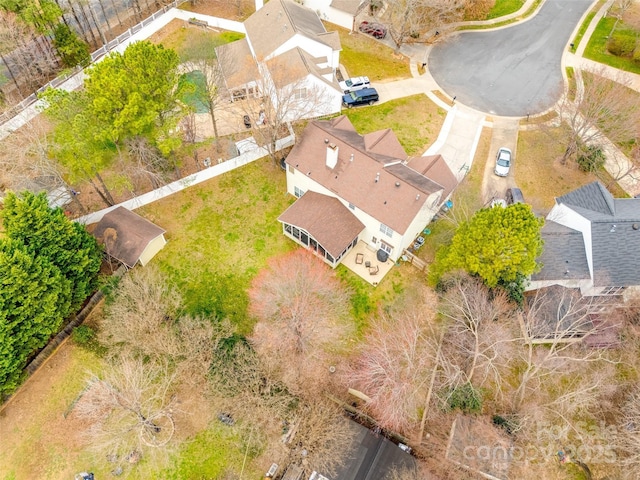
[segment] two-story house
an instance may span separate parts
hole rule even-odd
[[[258,97],[269,97],[275,109],[282,108],[281,102],[299,101],[301,112],[291,107],[290,115],[296,118],[310,118],[339,112],[341,108],[342,93],[335,75],[338,66],[341,47],[338,32],[327,32],[316,12],[291,0],[270,0],[243,23],[247,34],[244,39],[217,47],[216,52],[224,78],[225,88],[233,101],[251,96]]]
[[[330,120],[312,121],[307,127],[286,160],[287,190],[299,199],[279,217],[285,235],[313,251],[332,267],[336,266],[359,241],[365,242],[371,250],[384,252],[390,260],[397,260],[423,230],[450,195],[457,184],[457,180],[441,156],[408,157],[392,130],[387,129],[363,135],[359,134],[345,115]]]
[[[580,288],[582,295],[618,295],[627,287],[636,287],[640,285],[640,198],[614,198],[602,183],[596,181],[557,198],[556,203],[548,215],[541,234],[544,241],[543,253],[538,260],[543,269],[532,276],[528,289],[532,290],[551,285],[560,285],[570,288]]]

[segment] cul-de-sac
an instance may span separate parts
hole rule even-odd
[[[640,476],[640,0],[0,0],[0,480],[476,480],[637,480]]]

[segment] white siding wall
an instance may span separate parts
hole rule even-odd
[[[394,231],[391,238],[380,231],[381,222],[357,207],[349,210],[365,225],[365,229],[359,238],[375,250],[379,249],[381,240],[393,247],[393,251],[390,257],[394,262],[402,255],[402,251],[413,243],[414,239],[431,219],[436,212],[429,207],[440,194],[436,193],[430,196],[421,210],[404,234]],[[342,202],[349,209],[349,204],[333,192],[322,186],[313,179],[313,171],[310,176],[297,170],[292,174],[289,167],[287,167],[287,188],[289,194],[295,195],[295,187],[305,192],[310,190],[319,193],[336,198]],[[376,242],[371,241],[375,238]]]
[[[563,204],[556,204],[547,216],[547,219],[581,232],[582,233],[585,246],[585,250],[591,279],[593,279],[592,248],[591,229],[591,224],[589,220]]]
[[[332,0],[304,0],[303,3],[305,6],[318,12],[321,19],[338,25],[351,31],[353,22],[353,17],[348,13],[334,8],[330,6]]]
[[[266,60],[273,58],[297,47],[298,47],[314,57],[326,59],[327,65],[334,69],[338,67],[337,63],[334,65],[334,52],[332,48],[324,44],[318,42],[303,35],[296,34],[286,42],[278,47],[274,52],[267,56]]]
[[[283,107],[282,111],[285,115],[284,121],[294,121],[303,118],[314,118],[322,116],[341,112],[342,93],[328,85],[325,82],[313,75],[309,74],[304,81],[299,81],[285,88],[278,92],[271,88],[272,103],[277,106],[279,99],[288,102],[287,106]],[[293,88],[307,88],[307,99],[294,100],[290,99],[293,94]]]
[[[165,246],[166,242],[164,235],[160,235],[151,241],[140,256],[139,261],[142,266],[144,266]]]

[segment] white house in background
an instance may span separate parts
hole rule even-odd
[[[365,242],[373,251],[382,250],[393,260],[397,260],[423,230],[450,195],[458,182],[441,155],[409,158],[394,133],[388,129],[364,135],[359,135],[347,117],[340,116],[330,120],[312,121],[286,159],[287,190],[299,199],[279,217],[285,235],[314,252],[332,267],[337,266],[349,251],[360,241]]]
[[[303,0],[303,4],[307,7],[315,11],[319,12],[320,17],[324,20],[335,24],[350,30],[354,30],[355,17],[370,4],[368,0]]]
[[[340,112],[342,93],[335,75],[338,66],[341,47],[338,32],[327,32],[316,12],[290,0],[271,0],[247,19],[244,24],[247,33],[244,39],[218,47],[216,51],[221,64],[226,87],[232,99],[242,99],[248,96],[260,97],[268,96],[276,109],[284,109],[277,105],[285,99],[290,102],[291,96],[282,93],[288,85],[294,94],[293,99],[298,101],[305,113],[301,118],[314,117]]]
[[[595,181],[556,199],[556,203],[548,215],[541,234],[544,241],[543,253],[537,261],[543,265],[541,271],[533,275],[528,289],[532,290],[552,285],[560,285],[570,288],[580,288],[582,295],[618,295],[626,288],[640,286],[640,198],[615,199],[602,183]]]

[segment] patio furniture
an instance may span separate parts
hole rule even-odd
[[[361,253],[357,253],[356,256],[355,263],[358,264],[362,264],[363,262],[364,255]]]
[[[378,274],[379,270],[379,266],[377,265],[376,265],[372,267],[369,267],[369,271],[370,275],[374,275]]]
[[[369,268],[371,266],[371,262],[369,261],[365,261],[365,267]]]

